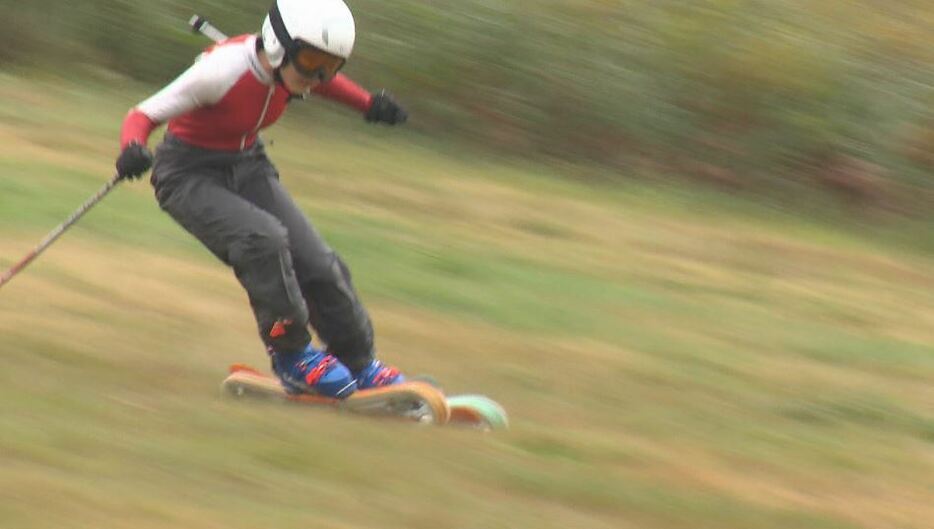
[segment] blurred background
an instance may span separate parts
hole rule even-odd
[[[814,188],[830,188],[859,200],[906,208],[930,206],[934,148],[932,11],[925,0],[812,2],[806,1],[479,1],[387,2],[359,0],[352,4],[359,26],[358,44],[347,72],[368,85],[385,84],[404,96],[417,117],[411,125],[421,132],[474,143],[511,154],[594,164],[610,169],[608,178],[631,178],[634,172],[672,173],[722,186],[798,196]],[[101,68],[154,84],[164,83],[190,63],[193,49],[203,44],[180,23],[196,9],[230,33],[257,32],[263,3],[253,0],[144,2],[90,0],[78,3],[38,0],[26,3],[3,1],[2,64],[49,69],[73,78]]]
[[[345,72],[370,90],[386,86],[410,110],[405,128],[371,127],[351,111],[318,100],[295,106],[265,137],[283,180],[326,238],[347,259],[375,321],[382,355],[408,372],[430,372],[454,392],[483,392],[502,402],[513,416],[511,432],[491,435],[386,424],[312,410],[227,402],[215,390],[230,362],[266,363],[245,297],[230,273],[158,209],[146,182],[121,186],[0,294],[0,527],[212,527],[687,528],[934,528],[934,6],[930,0],[746,1],[515,0],[348,1],[357,21],[357,45]],[[121,121],[128,109],[176,77],[208,43],[186,25],[197,12],[231,35],[259,31],[269,1],[0,0],[0,269],[8,269],[111,175]]]

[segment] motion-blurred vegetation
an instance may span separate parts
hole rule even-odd
[[[934,4],[928,0],[813,2],[805,0],[697,0],[693,1],[577,0],[498,1],[480,0],[393,1],[348,0],[358,20],[358,46],[347,72],[367,86],[391,86],[414,111],[413,126],[423,132],[473,141],[508,152],[612,167],[598,174],[681,174],[733,188],[796,197],[816,188],[835,189],[853,201],[903,211],[926,211],[934,201],[934,46]],[[187,32],[185,21],[196,10],[232,33],[257,31],[269,2],[257,0],[148,1],[108,0],[33,0],[28,3],[0,0],[0,65],[51,69],[69,77],[103,68],[156,84],[167,82],[185,67],[204,40]]]

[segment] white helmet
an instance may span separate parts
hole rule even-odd
[[[343,0],[276,0],[265,19],[262,29],[263,46],[270,64],[275,68],[281,66],[287,57],[292,58],[301,45],[309,45],[335,56],[345,59],[349,58],[352,51],[355,38],[355,25],[353,17],[348,7]]]

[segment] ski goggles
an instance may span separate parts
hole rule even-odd
[[[332,54],[305,43],[301,43],[291,55],[291,59],[296,69],[302,76],[313,79],[319,79],[322,81],[327,81],[333,78],[344,65],[346,63],[346,59]]]

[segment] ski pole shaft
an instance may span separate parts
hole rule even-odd
[[[73,225],[89,210],[100,201],[120,182],[120,175],[115,175],[93,196],[83,204],[67,219],[46,236],[36,247],[23,258],[0,276],[0,288],[9,281],[43,252],[68,229]]]
[[[190,19],[189,24],[194,32],[199,32],[215,42],[219,42],[228,39],[227,35],[218,29],[206,19],[196,14]]]

